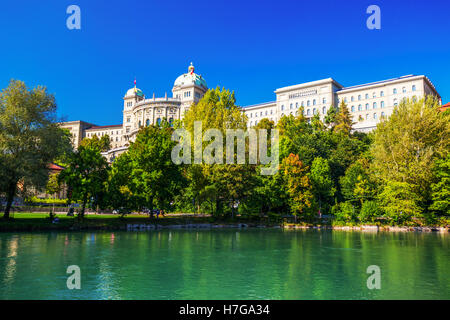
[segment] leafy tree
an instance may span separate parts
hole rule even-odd
[[[350,165],[347,169],[344,176],[340,178],[341,191],[343,196],[345,200],[352,202],[354,205],[361,206],[365,200],[374,198],[376,190],[376,186],[369,172],[369,164],[367,159],[361,159],[356,162]]]
[[[49,174],[48,164],[71,148],[69,135],[63,130],[58,127],[56,115],[56,104],[54,96],[48,93],[46,88],[39,86],[33,89],[28,89],[23,81],[11,80],[7,88],[3,89],[0,95],[0,193],[5,193],[7,199],[3,218],[8,219],[12,202],[18,191],[19,183],[23,192],[30,186],[39,189],[45,188]]]
[[[444,159],[437,160],[433,172],[436,178],[435,182],[431,185],[432,195],[431,193],[432,203],[429,209],[435,212],[440,215],[450,215],[450,154]]]
[[[59,173],[53,173],[49,175],[49,178],[46,187],[46,193],[51,195],[54,194],[59,193],[61,190],[61,186],[59,180]]]
[[[355,207],[349,202],[342,202],[332,207],[332,213],[333,215],[335,220],[344,222],[348,222],[355,221],[356,219],[356,214]]]
[[[389,119],[378,124],[374,134],[374,142],[371,148],[371,153],[373,157],[373,167],[375,178],[381,182],[387,193],[392,196],[387,198],[395,202],[398,197],[396,193],[400,189],[408,192],[401,201],[407,202],[404,209],[398,208],[408,215],[413,215],[412,208],[417,208],[417,213],[424,211],[431,202],[432,185],[434,178],[432,169],[434,162],[438,159],[446,157],[450,148],[450,141],[448,137],[450,133],[450,124],[449,117],[439,111],[439,103],[436,98],[429,96],[418,101],[406,100],[401,102]],[[400,204],[392,203],[390,207],[400,206]],[[390,214],[395,214],[390,209]]]
[[[336,125],[333,129],[337,132],[341,132],[347,135],[351,134],[352,127],[354,123],[352,119],[352,116],[347,106],[344,101],[342,101],[339,107],[338,114],[337,112],[335,123],[336,121]]]
[[[334,129],[335,123],[336,125],[337,114],[336,109],[334,106],[330,106],[330,107],[327,112],[327,113],[324,118],[324,123],[332,129]]]
[[[320,212],[322,212],[322,206],[327,204],[331,202],[336,191],[333,180],[331,176],[330,167],[327,160],[323,158],[319,157],[313,161],[310,172],[309,177],[311,181],[312,188],[312,192],[314,196],[314,199],[318,204]]]
[[[148,126],[141,129],[138,134],[135,142],[130,145],[128,152],[128,156],[131,162],[131,172],[129,172],[130,183],[132,187],[131,191],[139,200],[140,205],[151,209],[155,206],[160,209],[167,209],[183,183],[183,178],[181,174],[181,167],[173,162],[171,158],[171,153],[173,148],[176,144],[171,138],[173,130],[167,122],[163,121],[160,126]]]
[[[282,168],[287,186],[287,191],[289,195],[289,205],[292,213],[296,218],[298,215],[308,217],[308,210],[311,206],[313,196],[311,190],[311,183],[307,173],[308,167],[305,167],[299,159],[298,155],[291,154],[286,158],[282,160]]]
[[[60,173],[60,180],[66,182],[71,191],[70,199],[76,201],[81,201],[82,205],[80,216],[82,218],[84,217],[86,205],[91,198],[97,203],[99,202],[99,197],[103,196],[106,182],[108,177],[108,171],[109,167],[105,158],[100,154],[100,150],[94,145],[88,145],[80,145],[77,150],[68,157],[66,169]]]
[[[87,147],[91,147],[96,148],[102,152],[106,151],[110,149],[111,149],[110,141],[110,137],[107,135],[102,136],[100,139],[95,135],[91,138],[84,138],[80,143],[80,145]]]
[[[378,196],[378,201],[383,211],[395,222],[401,224],[410,220],[414,216],[418,216],[420,217],[423,210],[420,205],[422,199],[421,195],[416,193],[417,187],[407,182],[389,181],[384,187],[382,191]]]

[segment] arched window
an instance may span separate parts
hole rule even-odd
[[[316,101],[317,100],[313,99],[313,105],[316,105]]]
[[[376,109],[377,108],[377,104],[375,101],[373,104],[373,109]]]
[[[355,106],[351,106],[351,111],[354,112],[355,112]]]
[[[284,109],[284,105],[282,105],[281,108],[282,112]]]
[[[159,126],[161,123],[161,118],[157,118],[157,125]]]
[[[376,94],[377,93],[373,92],[373,98],[376,98]]]
[[[326,107],[323,107],[322,112],[323,115],[327,114],[326,113]]]
[[[310,115],[310,109],[307,109],[307,115]]]
[[[366,93],[365,95],[365,99],[369,99],[369,94]]]
[[[293,109],[293,104],[291,103],[290,105],[290,109]]]
[[[365,109],[368,110],[369,110],[369,106],[368,102],[365,106]]]
[[[397,89],[395,87],[393,90],[393,94],[397,94]]]
[[[313,115],[316,115],[317,113],[317,112],[316,108],[313,108]]]
[[[385,117],[385,113],[383,112],[381,112],[381,118],[384,118]]]
[[[381,97],[385,96],[384,95],[384,91],[381,91],[380,94]]]
[[[384,108],[385,104],[384,105],[384,101],[381,101],[381,108]]]
[[[362,105],[360,105],[362,104],[358,105],[358,111],[361,111],[362,109]]]
[[[358,95],[358,101],[362,100],[361,99],[361,95]]]
[[[141,127],[141,121],[139,119],[138,126],[139,127]]]
[[[322,103],[325,104],[326,104],[326,98],[323,98]]]
[[[403,93],[406,93],[406,87],[403,87],[402,90]]]
[[[149,126],[150,125],[150,121],[148,118],[146,121],[146,126]]]
[[[355,101],[354,100],[354,98],[355,97],[351,96],[351,102]]]
[[[296,104],[296,109],[298,109],[298,101]]]
[[[394,101],[394,106],[397,106],[398,104],[396,97],[393,101]]]
[[[416,91],[416,85],[413,85],[412,87],[412,91]]]
[[[377,119],[377,114],[375,112],[373,115],[373,119],[377,120],[375,119]]]
[[[310,105],[310,101],[308,99],[307,104],[308,108]]]

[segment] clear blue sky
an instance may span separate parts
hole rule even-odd
[[[197,73],[204,75],[209,87],[223,86],[235,91],[238,105],[246,105],[275,100],[274,90],[279,87],[331,77],[346,86],[381,80],[408,74],[426,74],[434,83],[445,102],[450,101],[450,1],[424,0],[355,1],[343,0],[274,0],[182,1],[54,0],[38,1],[7,0],[0,5],[0,87],[6,87],[10,78],[24,80],[29,86],[44,85],[56,96],[59,114],[69,120],[84,120],[101,125],[122,123],[123,94],[133,85],[134,76],[146,96],[170,94],[173,83],[177,76],[187,71],[188,64],[193,60]],[[66,25],[66,7],[76,3],[81,9],[81,30],[67,30]],[[366,7],[376,3],[381,9],[381,30],[366,29]]]

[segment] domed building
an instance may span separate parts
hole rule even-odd
[[[176,78],[172,91],[172,97],[168,97],[167,94],[163,97],[157,97],[153,94],[151,98],[147,97],[142,90],[136,87],[136,79],[133,87],[127,90],[123,98],[123,123],[118,125],[102,126],[98,126],[81,121],[77,121],[62,123],[61,126],[71,131],[74,137],[78,137],[72,141],[77,148],[83,137],[92,138],[95,134],[98,138],[107,135],[111,138],[111,149],[102,154],[110,161],[113,161],[117,156],[127,150],[130,142],[135,140],[137,133],[141,127],[160,124],[164,119],[170,123],[182,119],[184,114],[194,102],[195,104],[201,99],[208,89],[205,79],[201,75],[194,73],[195,69],[192,63],[188,66],[188,72],[183,74]]]

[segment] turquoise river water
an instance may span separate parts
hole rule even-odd
[[[0,299],[256,299],[450,299],[450,235],[437,233],[410,233],[326,231],[307,230],[287,231],[272,229],[217,229],[213,230],[168,230],[141,232],[0,233]],[[81,277],[81,289],[68,290],[66,283],[68,278],[67,268],[72,265],[79,265]],[[381,288],[370,290],[367,286],[367,268],[372,265],[379,266]]]

